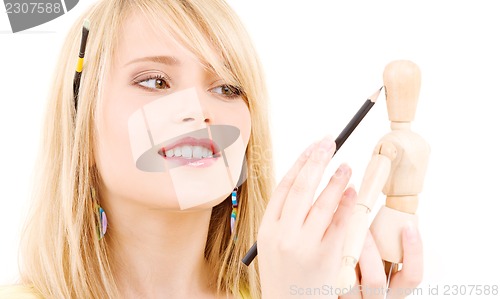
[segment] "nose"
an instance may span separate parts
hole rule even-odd
[[[198,107],[194,109],[187,109],[180,113],[179,112],[178,122],[183,123],[181,124],[191,125],[195,127],[202,127],[210,125],[214,121],[210,115],[208,107]]]
[[[192,117],[187,117],[183,119],[182,122],[192,122],[196,121],[196,119]],[[211,122],[210,119],[211,118],[206,117],[202,117],[204,123],[208,123],[207,124]]]
[[[202,99],[202,97],[199,92],[193,93],[192,92],[190,97],[185,97],[179,104],[181,107],[177,110],[176,123],[188,124],[195,127],[208,125],[213,123],[213,118],[211,110],[209,106],[208,101]]]

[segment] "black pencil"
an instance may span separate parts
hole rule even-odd
[[[336,145],[336,149],[332,157],[333,157],[343,144],[374,105],[380,93],[383,88],[383,86],[373,94],[373,95],[369,97],[357,112],[351,120],[338,136],[335,141]],[[245,265],[249,266],[252,261],[254,260],[257,255],[257,242],[255,242],[242,260]]]
[[[83,64],[85,52],[87,41],[90,25],[90,21],[87,19],[85,19],[82,31],[82,35],[79,54],[79,57],[77,65],[73,84],[74,98],[75,112],[77,109],[78,103],[79,89],[80,85],[81,73],[83,68]]]
[[[368,113],[375,103],[383,87],[382,87],[367,99],[351,120],[335,140],[336,145],[336,149],[332,158],[340,148],[365,116]]]

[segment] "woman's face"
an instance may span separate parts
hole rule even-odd
[[[120,39],[109,73],[105,74],[102,103],[96,110],[96,163],[102,179],[101,193],[105,200],[129,201],[153,208],[180,210],[196,208],[209,208],[221,202],[237,184],[245,160],[244,156],[251,130],[250,114],[246,104],[237,88],[228,84],[204,67],[194,55],[170,37],[159,35],[142,16],[132,15],[119,33]]]

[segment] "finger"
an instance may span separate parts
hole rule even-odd
[[[263,223],[269,220],[278,220],[281,214],[283,205],[289,190],[291,187],[298,173],[302,169],[318,142],[312,144],[301,154],[292,167],[285,175],[278,185],[274,191],[272,196],[267,206],[262,222]]]
[[[342,164],[331,178],[327,186],[322,192],[311,208],[306,218],[303,228],[303,232],[308,236],[312,242],[321,242],[325,232],[331,223],[336,209],[343,195],[344,190],[351,176],[351,170],[349,166],[345,164]]]
[[[361,288],[359,281],[359,276],[356,276],[356,281],[354,287],[353,287],[349,290],[335,290],[339,293],[344,292],[342,296],[339,296],[339,299],[363,299]]]
[[[402,236],[403,246],[403,265],[402,270],[396,273],[391,279],[391,283],[390,288],[400,290],[411,290],[417,287],[421,283],[423,275],[423,248],[420,234],[415,226],[410,222],[405,229]],[[404,292],[391,292],[387,298],[396,299],[405,298]]]
[[[332,263],[332,267],[339,269],[341,268],[344,241],[346,237],[347,225],[352,214],[356,199],[356,192],[353,187],[348,187],[344,193],[331,223],[322,239],[322,247],[321,254],[327,259],[326,257],[334,257]]]
[[[363,297],[363,299],[382,299],[385,297],[386,289],[386,277],[383,262],[377,247],[369,230],[364,245],[359,261],[359,263],[361,274],[361,282]]]
[[[338,254],[341,255],[342,251],[342,246],[337,245],[339,244],[343,245],[345,237],[347,225],[349,219],[352,214],[355,204],[357,196],[354,186],[349,186],[345,191],[334,215],[332,220],[323,237],[322,242],[326,242],[328,244],[325,248],[336,248],[339,250]]]
[[[300,170],[290,188],[284,204],[280,218],[281,225],[288,227],[293,230],[301,228],[305,218],[310,209],[314,195],[322,177],[325,169],[333,154],[335,149],[335,143],[333,137],[328,134],[318,145],[312,152],[304,166]]]

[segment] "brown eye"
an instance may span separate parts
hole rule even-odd
[[[168,84],[163,80],[161,79],[156,79],[155,82],[155,88],[159,89],[163,89],[168,88]]]
[[[139,84],[139,85],[149,89],[156,89],[161,90],[168,89],[171,87],[167,80],[160,75],[156,75],[155,77],[151,77],[136,83]]]
[[[241,90],[237,87],[230,85],[225,84],[214,88],[210,90],[210,91],[221,95],[228,98],[233,98],[241,96],[242,94]]]

